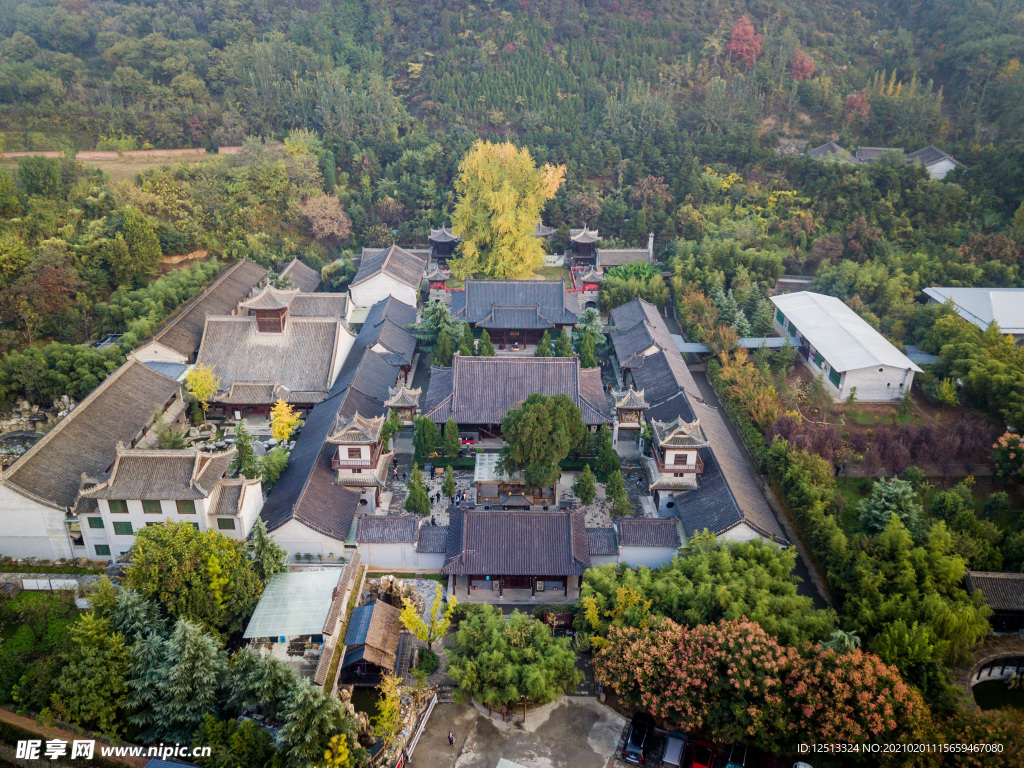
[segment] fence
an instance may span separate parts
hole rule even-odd
[[[22,579],[22,585],[24,590],[33,591],[75,591],[78,587],[78,581],[71,579]]]
[[[423,733],[434,708],[438,702],[438,695],[435,693],[427,705],[426,709],[421,716],[416,730],[406,750],[407,754],[411,757],[413,755],[419,740]]]

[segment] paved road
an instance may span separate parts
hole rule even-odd
[[[798,549],[794,573],[800,580],[797,587],[798,593],[812,599],[816,608],[824,609],[828,607],[828,603],[822,593],[815,584],[806,560]],[[704,371],[691,371],[702,397],[708,405],[721,409],[721,404]],[[733,439],[740,448],[737,452],[742,458],[749,472],[756,477],[760,474],[746,450],[739,434],[723,409],[722,410],[725,425]],[[675,319],[667,316],[666,321],[671,331],[685,337]],[[780,520],[780,524],[785,528],[784,522]],[[773,509],[778,520],[779,514]]]

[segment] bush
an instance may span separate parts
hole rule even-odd
[[[429,676],[438,670],[440,666],[440,660],[437,654],[431,650],[425,649],[420,649],[419,663],[413,668],[425,676]]]

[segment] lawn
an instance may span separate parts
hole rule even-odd
[[[109,174],[111,182],[117,182],[134,178],[137,173],[154,168],[170,165],[179,162],[186,162],[190,164],[206,162],[225,156],[214,153],[208,153],[201,156],[192,156],[178,160],[169,158],[143,158],[135,159],[122,157],[116,160],[90,160],[78,161],[88,168],[97,168]],[[0,163],[0,167],[12,174],[18,168],[18,160],[7,160]]]
[[[1024,710],[1024,687],[1010,690],[1004,681],[984,681],[973,686],[972,691],[976,702],[982,710],[986,710],[1006,708],[1015,708]]]
[[[563,266],[552,266],[554,267],[545,266],[537,270],[532,279],[554,280],[565,279],[567,286],[571,286],[571,277],[567,269]]]

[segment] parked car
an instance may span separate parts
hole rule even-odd
[[[660,763],[661,768],[680,768],[682,767],[689,739],[686,735],[678,732],[671,732],[666,737],[665,744]]]
[[[624,761],[638,765],[644,764],[648,748],[654,734],[654,719],[646,713],[637,713],[633,718],[630,724],[625,743],[622,750],[621,756]]]
[[[740,744],[734,744],[729,747],[729,756],[726,764],[726,768],[750,768],[752,764],[751,760],[752,758],[751,751],[746,745]]]
[[[703,739],[697,739],[694,743],[690,753],[687,768],[714,768],[716,763],[716,749],[713,743]]]

